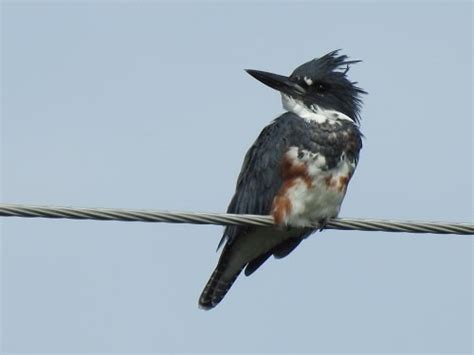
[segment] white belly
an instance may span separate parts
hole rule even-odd
[[[338,164],[333,169],[327,170],[322,169],[326,164],[324,157],[307,152],[304,157],[297,157],[297,148],[291,148],[288,152],[289,157],[295,160],[295,164],[304,164],[306,171],[305,175],[300,177],[296,177],[284,192],[289,205],[284,216],[280,219],[280,223],[291,226],[300,227],[305,227],[317,223],[322,220],[337,217],[344,197],[346,192],[346,187],[355,168],[354,163],[350,162],[343,156]]]

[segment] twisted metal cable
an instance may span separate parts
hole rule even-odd
[[[274,222],[271,216],[226,214],[220,213],[206,213],[182,212],[132,210],[91,208],[55,207],[9,204],[0,204],[0,216],[9,217],[54,218],[89,220],[103,220],[126,221],[181,223],[223,225],[239,225],[272,226]],[[474,224],[464,223],[450,223],[391,220],[337,218],[329,221],[325,227],[327,229],[394,232],[421,233],[443,234],[474,235]],[[313,228],[320,228],[317,224]]]

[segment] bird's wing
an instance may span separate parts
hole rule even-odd
[[[227,210],[229,213],[266,215],[270,214],[273,200],[281,186],[283,182],[280,173],[281,160],[290,145],[294,144],[300,132],[296,129],[302,120],[291,113],[285,113],[265,127],[255,142],[246,154],[240,174],[237,181],[236,191]],[[225,244],[217,265],[202,293],[199,300],[200,307],[207,309],[213,308],[220,302],[245,266],[245,274],[250,275],[273,254],[278,257],[283,257],[296,247],[299,242],[287,243],[288,239],[292,237],[297,240],[310,232],[298,230],[290,231],[283,229],[267,227],[237,226],[227,226],[219,245]]]
[[[280,167],[282,158],[291,143],[291,139],[294,134],[289,128],[290,121],[293,121],[293,131],[294,129],[294,121],[298,122],[299,120],[294,118],[291,113],[285,113],[263,129],[261,133],[246,155],[237,181],[236,190],[227,210],[228,213],[266,215],[270,214],[272,203],[274,198],[282,184],[282,179],[280,175]],[[247,233],[256,228],[247,226],[226,226],[222,239],[219,244],[219,248],[225,242],[230,245],[237,236]]]

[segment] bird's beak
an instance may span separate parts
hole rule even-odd
[[[280,75],[267,72],[249,69],[246,69],[246,72],[256,79],[268,86],[283,93],[294,97],[301,96],[305,94],[305,89],[300,86],[296,83],[290,80],[288,77]]]

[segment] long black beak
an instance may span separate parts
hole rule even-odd
[[[301,96],[305,94],[305,89],[285,76],[280,75],[267,72],[249,69],[246,69],[246,72],[256,79],[268,86],[283,93],[294,97]]]

